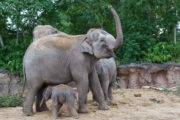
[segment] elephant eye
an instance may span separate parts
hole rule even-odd
[[[104,38],[103,37],[100,41],[100,42],[104,42]]]

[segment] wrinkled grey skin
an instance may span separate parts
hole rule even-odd
[[[49,85],[66,84],[74,80],[77,85],[78,93],[78,102],[79,107],[78,111],[82,113],[87,113],[88,109],[85,104],[89,87],[91,88],[92,92],[96,99],[99,104],[99,109],[105,110],[109,108],[106,104],[101,86],[99,82],[97,73],[94,66],[97,61],[102,58],[110,58],[114,56],[113,50],[120,48],[123,42],[123,36],[120,22],[119,17],[116,12],[111,6],[109,8],[114,16],[116,23],[116,28],[117,36],[116,40],[112,35],[103,30],[99,29],[93,29],[89,30],[87,34],[83,35],[75,35],[59,34],[49,35],[33,42],[28,48],[25,54],[23,62],[24,75],[25,83],[27,87],[27,95],[24,102],[23,106],[23,110],[24,114],[28,115],[32,115],[33,111],[32,107],[35,96],[37,96],[36,103],[36,111],[38,112],[42,111],[47,110],[45,103],[42,103],[42,106],[40,106],[40,102],[42,99],[42,94],[46,86]]]
[[[106,101],[111,104],[113,99],[112,93],[114,84],[116,83],[116,79],[117,73],[115,61],[113,57],[112,58],[106,59],[100,59],[97,63],[95,67],[97,71],[98,75],[101,85],[101,86],[103,90],[104,96]],[[94,97],[93,99],[95,99]]]
[[[59,85],[55,86],[49,86],[45,89],[43,93],[43,97],[40,105],[40,107],[43,103],[44,102],[51,98],[52,100],[52,107],[53,117],[56,119],[58,116],[59,109],[61,108],[63,104],[66,104],[68,109],[69,115],[73,117],[74,118],[78,118],[78,114],[75,108],[75,105],[74,105],[76,98],[76,93],[72,88],[65,85]]]

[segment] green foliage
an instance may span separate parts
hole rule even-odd
[[[12,75],[15,75],[13,74],[17,71],[20,73],[21,79],[23,75],[23,70],[21,69],[23,69],[22,65],[24,53],[25,53],[26,49],[29,44],[30,43],[19,44],[15,45],[14,41],[11,41],[13,42],[6,45],[5,46],[0,48],[0,69],[6,69],[10,70]]]
[[[174,43],[162,42],[160,42],[158,43],[152,47],[148,48],[148,51],[144,59],[146,59],[143,61],[152,62],[158,63],[173,62],[180,62],[180,43],[179,43],[176,45],[172,44]]]
[[[33,29],[36,25],[45,24],[49,24],[61,31],[71,34],[85,34],[89,28],[103,28],[112,35],[116,36],[116,32],[115,23],[112,15],[106,6],[111,5],[115,8],[118,13],[120,17],[124,36],[124,43],[121,49],[116,51],[117,58],[116,63],[118,65],[124,63],[137,62],[135,63],[148,62],[154,62],[158,63],[171,62],[179,62],[180,60],[179,53],[180,45],[179,41],[180,31],[177,27],[180,17],[180,4],[179,0],[170,0],[166,1],[160,0],[159,1],[155,0],[133,0],[129,1],[125,0],[86,0],[82,1],[74,0],[44,0],[46,1],[38,0],[4,0],[0,2],[0,34],[3,39],[4,45],[2,48],[0,45],[0,69],[10,69],[12,74],[16,71],[19,71],[22,77],[22,62],[24,53],[26,49],[32,40],[32,33]],[[177,45],[172,45],[173,37],[173,30],[175,26],[177,29]]]
[[[12,95],[0,96],[0,107],[12,107],[21,106],[23,102],[23,98],[19,97],[19,95],[18,94],[14,94]]]

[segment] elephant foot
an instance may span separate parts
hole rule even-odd
[[[108,104],[103,103],[105,104],[100,104],[99,107],[100,110],[108,110],[110,108],[106,105]]]
[[[74,119],[78,119],[79,118],[78,115],[73,116]]]
[[[32,110],[28,110],[23,108],[23,113],[28,116],[32,116],[33,115],[33,111]]]
[[[107,105],[112,105],[112,100],[111,99],[107,99],[106,101]]]
[[[82,106],[84,107],[79,108],[78,112],[81,113],[88,113],[88,108],[86,106]]]
[[[112,101],[107,101],[107,105],[112,105],[113,104]]]
[[[78,119],[79,117],[78,118],[78,113],[76,112],[74,112],[73,111],[72,116],[74,119]]]

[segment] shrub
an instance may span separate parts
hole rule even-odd
[[[12,76],[17,70],[20,74],[21,80],[22,83],[23,81],[23,69],[22,65],[23,59],[24,54],[28,46],[31,42],[32,41],[26,42],[28,43],[17,44],[16,46],[15,42],[14,44],[15,40],[12,40],[12,42],[5,45],[6,46],[0,47],[0,69],[6,69],[10,70]]]
[[[154,46],[149,48],[148,51],[148,52],[145,57],[144,60],[144,61],[149,62],[159,63],[172,62],[180,62],[180,43],[178,43],[175,45],[172,43],[164,42],[160,42],[158,43]]]
[[[17,94],[14,94],[12,95],[1,96],[0,99],[0,107],[12,107],[21,106],[23,102],[23,98],[19,97],[19,95]]]

